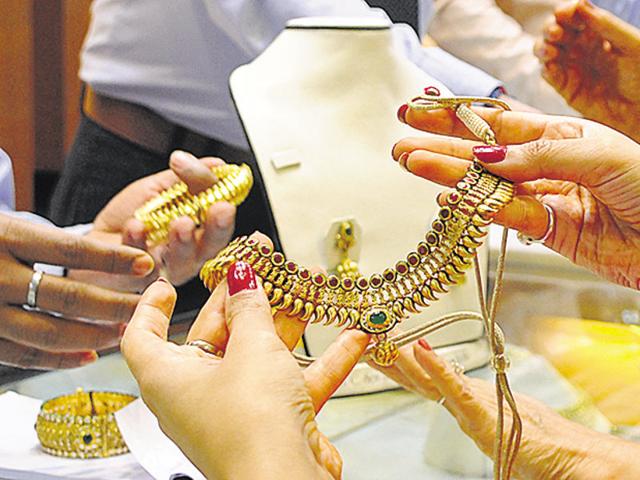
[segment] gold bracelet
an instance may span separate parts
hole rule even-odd
[[[250,167],[245,164],[240,165],[226,164],[211,168],[217,179],[216,183],[209,188],[196,195],[189,193],[187,185],[183,182],[177,183],[147,202],[135,212],[134,216],[144,224],[148,239],[152,243],[160,243],[167,240],[170,222],[182,216],[189,216],[198,227],[205,222],[208,208],[216,202],[225,201],[237,206],[246,199],[253,185],[253,177]]]
[[[137,398],[131,395],[111,392],[88,392],[78,389],[77,393],[61,396],[44,402],[38,415],[35,427],[39,440],[44,451],[49,454],[62,457],[87,459],[94,458],[104,458],[129,452],[115,421],[114,413]]]

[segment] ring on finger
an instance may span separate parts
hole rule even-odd
[[[196,339],[186,343],[187,346],[193,346],[198,348],[206,353],[214,356],[218,358],[224,358],[224,352],[205,340],[200,339]]]
[[[542,238],[538,239],[528,236],[520,232],[517,233],[517,237],[520,242],[525,245],[530,245],[535,243],[539,243],[544,244],[551,236],[555,228],[555,211],[548,204],[543,204],[548,216],[547,228]]]
[[[29,282],[27,296],[26,300],[26,304],[29,308],[33,309],[37,308],[37,300],[38,290],[44,274],[42,271],[34,271],[31,278]]]

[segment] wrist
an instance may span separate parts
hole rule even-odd
[[[184,451],[207,478],[214,478],[239,480],[260,478],[266,480],[288,478],[323,478],[327,475],[317,462],[306,435],[304,422],[293,415],[278,415],[274,412],[259,417],[248,415],[230,416],[226,425],[218,424],[214,430],[188,436],[192,440]]]

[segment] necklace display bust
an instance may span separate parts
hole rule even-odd
[[[429,86],[436,86],[445,96],[449,91],[398,53],[388,21],[365,19],[308,18],[293,21],[255,61],[236,70],[231,77],[231,91],[265,184],[281,243],[287,256],[309,267],[318,266],[333,272],[346,252],[337,247],[336,235],[346,222],[353,227],[354,240],[347,253],[363,275],[379,272],[401,260],[424,236],[437,212],[436,197],[441,188],[401,170],[390,156],[391,146],[402,137],[425,135],[397,121],[396,112],[399,106]],[[479,322],[463,322],[429,336],[430,343],[468,369],[480,366],[488,361],[488,351]],[[425,310],[402,323],[403,329],[454,311],[479,309],[474,282],[465,282]],[[336,335],[337,329],[310,324],[305,338],[310,354],[318,355]],[[345,387],[346,391],[368,389],[366,385],[354,387],[353,382]],[[483,247],[480,252],[484,273],[486,264],[486,251]]]

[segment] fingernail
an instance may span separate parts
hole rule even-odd
[[[154,270],[155,265],[153,260],[151,256],[147,255],[142,255],[134,260],[132,267],[134,274],[142,276],[146,276]]]
[[[158,282],[162,282],[170,285],[170,283],[167,278],[163,276],[159,276],[156,281]]]
[[[424,89],[424,93],[427,95],[434,96],[440,96],[441,94],[440,90],[437,87],[433,86],[429,86]]]
[[[399,121],[406,124],[406,114],[409,108],[407,104],[402,104],[399,108],[397,112],[397,117]]]
[[[408,171],[408,169],[406,163],[411,153],[407,152],[403,152],[398,159],[398,162],[400,166],[403,170]]]
[[[400,142],[396,142],[392,147],[391,152],[391,157],[395,160],[394,154],[395,148],[398,144]]]
[[[95,362],[98,358],[98,354],[94,351],[89,351],[91,352],[84,352],[81,357],[80,362],[83,366],[84,365]]]
[[[229,296],[232,296],[245,290],[253,290],[257,289],[257,283],[255,273],[251,265],[243,261],[237,261],[229,269],[227,276]]]
[[[187,160],[186,156],[186,152],[179,150],[175,150],[177,151],[174,151],[170,158],[170,163],[171,165],[180,169],[184,168],[186,166]]]
[[[424,349],[428,351],[432,351],[432,349],[431,347],[425,339],[420,339],[418,342],[419,345]]]
[[[500,146],[483,145],[473,147],[473,153],[477,159],[484,163],[496,163],[500,162],[504,160],[506,156],[507,150],[506,146],[498,145]]]

